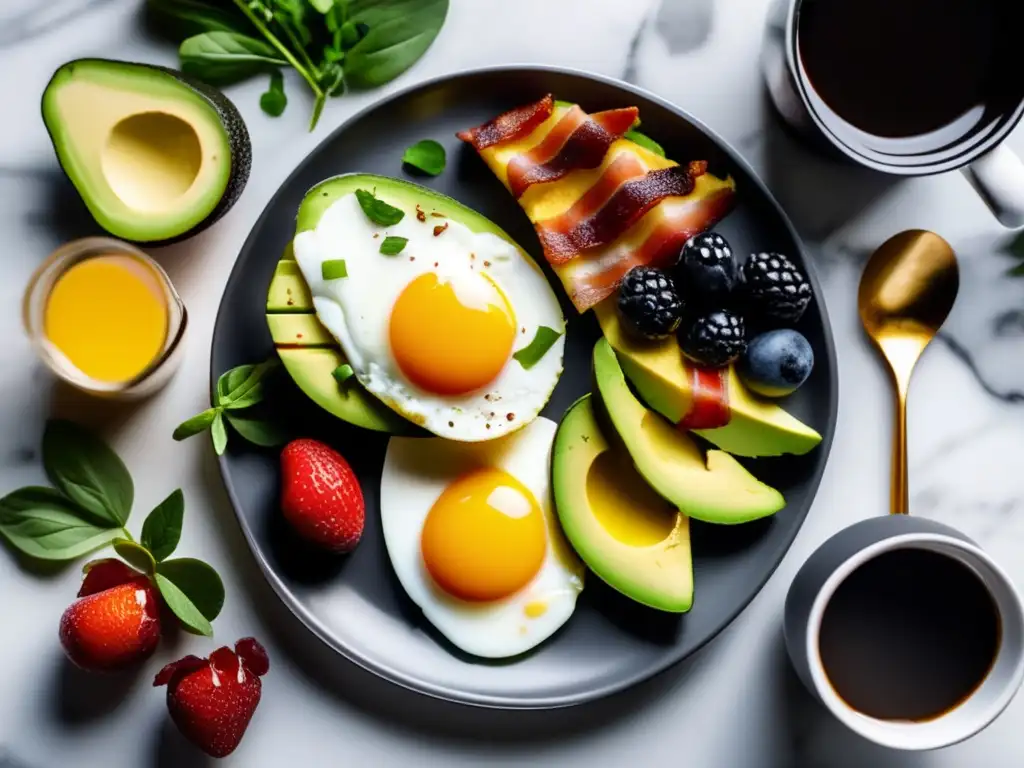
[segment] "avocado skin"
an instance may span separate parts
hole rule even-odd
[[[246,124],[236,106],[220,91],[177,70],[157,65],[94,57],[76,59],[59,66],[43,91],[47,91],[53,81],[60,73],[71,70],[77,65],[94,63],[121,65],[126,64],[159,72],[170,76],[205,99],[214,109],[228,136],[231,155],[231,170],[228,183],[219,203],[203,221],[180,235],[162,240],[143,241],[122,239],[149,247],[161,247],[175,244],[191,238],[213,225],[233,207],[244,190],[250,174],[252,161],[252,146]],[[43,122],[55,152],[59,156],[54,138],[44,118]],[[61,164],[61,169],[70,182],[71,178]]]

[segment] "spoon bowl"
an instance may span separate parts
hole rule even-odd
[[[934,233],[922,230],[909,230],[891,237],[874,252],[864,270],[859,287],[858,304],[862,325],[888,363],[895,387],[896,409],[893,454],[893,469],[890,511],[894,514],[907,514],[909,505],[906,436],[906,406],[911,376],[918,359],[943,324],[954,304],[959,288],[958,264],[952,248],[944,239]]]

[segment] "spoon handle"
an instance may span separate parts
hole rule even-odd
[[[896,406],[894,424],[890,510],[890,514],[909,514],[909,487],[907,457],[907,399],[908,387],[903,383],[897,381],[896,392]]]

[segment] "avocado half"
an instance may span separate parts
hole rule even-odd
[[[337,342],[318,320],[308,288],[290,247],[277,265],[267,295],[267,320],[272,338],[284,365],[296,383],[313,401],[332,414],[357,426],[393,434],[426,435],[425,431],[398,415],[359,385],[354,377],[339,385],[331,373],[347,361]],[[300,205],[296,219],[296,234],[315,228],[324,212],[337,200],[360,189],[374,190],[377,197],[414,217],[418,208],[436,212],[465,226],[475,232],[490,232],[519,247],[509,235],[483,215],[449,197],[414,183],[389,177],[367,174],[348,174],[327,179],[309,190]]]
[[[112,235],[133,242],[162,246],[192,236],[212,225],[232,207],[246,186],[251,166],[251,146],[247,129],[237,109],[221,92],[173,70],[151,65],[101,59],[80,59],[63,64],[53,75],[42,96],[42,116],[61,166],[97,222]]]

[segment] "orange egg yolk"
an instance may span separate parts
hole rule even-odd
[[[480,294],[472,307],[463,303],[451,284],[439,281],[437,275],[429,272],[414,279],[403,290],[392,309],[389,332],[392,353],[403,374],[416,385],[429,392],[442,395],[460,395],[479,389],[496,379],[509,358],[515,338],[515,317],[507,301],[493,282],[481,275],[479,279]]]
[[[468,601],[494,601],[513,594],[529,584],[542,566],[546,551],[546,529],[542,509],[530,490],[508,473],[494,468],[472,470],[449,485],[429,510],[421,536],[421,551],[427,570],[436,584],[450,595]]]

